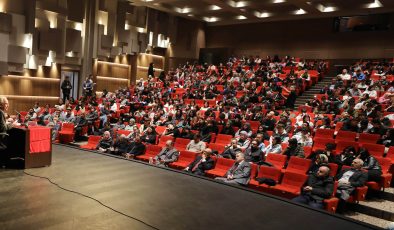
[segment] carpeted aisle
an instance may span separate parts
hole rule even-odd
[[[132,217],[136,218],[162,230],[183,229],[317,229],[370,229],[371,227],[312,210],[263,195],[220,184],[214,182],[143,164],[110,157],[63,146],[53,145],[53,165],[46,168],[30,169],[25,172],[40,176],[49,177],[54,182],[65,188],[79,192],[92,197],[111,207]],[[0,229],[154,229],[138,221],[124,216],[106,208],[92,200],[60,189],[46,180],[25,175],[22,170],[0,170]]]

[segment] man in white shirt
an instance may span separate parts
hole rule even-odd
[[[341,74],[336,75],[338,76],[342,79],[340,80],[351,80],[351,75],[349,74],[348,73],[347,69],[343,69]]]
[[[205,142],[201,141],[201,136],[198,134],[196,134],[193,139],[188,144],[186,148],[186,150],[193,152],[200,153],[206,148],[206,146]]]

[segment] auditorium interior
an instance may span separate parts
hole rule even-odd
[[[394,33],[394,0],[0,0],[0,117],[0,229],[311,229],[394,229]]]

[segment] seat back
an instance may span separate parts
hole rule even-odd
[[[361,133],[360,134],[358,141],[360,143],[367,143],[376,144],[379,139],[380,139],[380,135],[378,134]]]
[[[179,156],[178,161],[193,161],[195,158],[197,154],[197,153],[185,150],[181,150],[183,151],[180,151],[180,155]]]
[[[328,165],[330,169],[330,176],[335,177],[338,171],[339,166],[337,164],[333,163],[329,163]]]
[[[392,166],[391,160],[386,158],[380,157],[375,157],[376,159],[379,163],[382,169],[382,172],[384,173],[388,173],[390,172],[391,164]]]
[[[166,128],[165,126],[156,126],[156,132],[160,135],[162,135],[164,132]]]
[[[337,134],[335,139],[338,141],[338,140],[345,141],[355,141],[357,134],[356,132],[346,131],[343,130],[339,130]]]
[[[283,185],[290,186],[288,187],[300,188],[304,185],[308,177],[306,174],[300,174],[292,172],[285,172],[281,183]]]
[[[310,166],[312,162],[310,159],[306,159],[293,156],[289,158],[290,159],[286,168],[286,170],[291,170],[296,171],[302,173],[306,173],[310,167]]]
[[[330,143],[335,144],[335,140],[332,138],[316,138],[316,137],[312,140],[314,141],[313,148],[314,151],[318,149],[322,149],[324,150],[327,143]]]
[[[231,135],[219,134],[216,136],[216,140],[215,143],[230,144],[231,140],[233,137]]]
[[[62,127],[61,131],[66,131],[73,132],[74,128],[74,124],[72,123],[62,123]]]
[[[268,154],[266,158],[266,161],[274,165],[276,168],[281,169],[283,168],[286,162],[287,158],[287,156],[285,155],[270,153],[272,154]]]
[[[372,155],[376,157],[383,157],[384,152],[385,150],[385,146],[383,145],[377,144],[365,143],[361,143],[360,146],[368,150],[368,152]]]
[[[331,129],[317,129],[315,133],[315,138],[327,138],[331,139],[335,136],[334,135],[335,130]]]
[[[153,155],[157,155],[162,149],[163,148],[157,145],[146,145],[146,154]]]
[[[346,148],[349,146],[350,146],[354,147],[357,152],[359,147],[359,146],[357,142],[353,141],[337,141],[336,144],[337,145],[336,148],[336,153],[340,153]]]
[[[217,153],[222,153],[225,149],[225,145],[221,144],[214,143],[210,143],[209,146],[209,148],[213,150],[214,152],[215,150],[219,152]]]
[[[258,174],[259,179],[260,178],[268,178],[272,179],[278,183],[279,183],[282,174],[280,169],[274,167],[260,166]]]
[[[215,166],[215,169],[218,169],[227,170],[231,168],[235,162],[235,160],[223,158],[218,158]]]
[[[88,137],[88,144],[91,145],[97,145],[101,139],[101,136],[97,136],[91,135]]]
[[[182,149],[186,149],[186,148],[188,144],[191,140],[189,139],[181,138],[177,138],[175,141],[175,148]]]
[[[174,137],[172,136],[161,136],[159,140],[159,145],[161,146],[165,146],[165,143],[169,140],[174,141]]]

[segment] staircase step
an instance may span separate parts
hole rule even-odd
[[[389,224],[393,223],[390,221],[389,221],[375,217],[363,214],[364,213],[354,212],[346,212],[344,215],[349,218],[363,222],[377,226],[384,229],[388,229]]]

